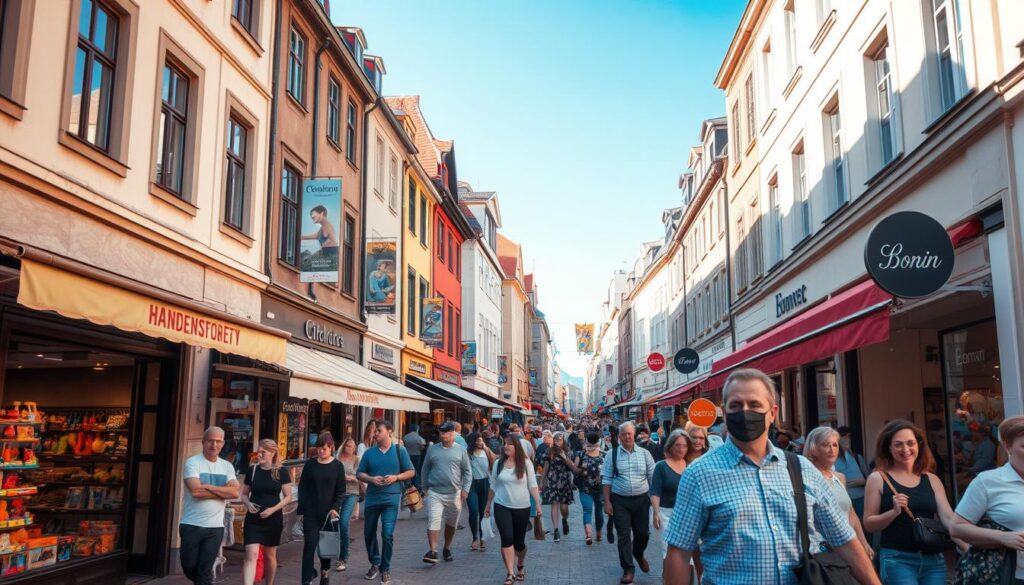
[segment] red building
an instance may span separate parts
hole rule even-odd
[[[462,292],[462,245],[467,237],[472,237],[473,233],[467,219],[458,205],[454,147],[451,141],[435,140],[434,143],[439,153],[437,171],[434,181],[441,196],[441,204],[436,206],[434,214],[433,269],[434,295],[444,299],[444,339],[442,345],[434,349],[434,376],[437,380],[461,386]]]

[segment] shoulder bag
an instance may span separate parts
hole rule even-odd
[[[957,560],[953,585],[1013,585],[1016,571],[1016,551],[1000,547],[986,548],[973,546]],[[1011,532],[1008,528],[987,518],[983,518],[976,526],[982,528],[1004,532]]]
[[[421,493],[417,487],[410,482],[403,481],[401,486],[402,490],[401,506],[410,510],[410,512],[415,512],[421,510],[424,506]],[[399,475],[401,472],[401,447],[396,442],[395,446],[398,463]]]
[[[319,532],[317,547],[317,556],[323,559],[338,559],[340,555],[341,540],[340,525],[337,519],[331,519],[329,514]]]
[[[853,576],[850,566],[838,553],[831,551],[812,554],[810,550],[809,529],[806,497],[800,460],[798,455],[790,452],[785,452],[787,468],[794,493],[794,498],[797,509],[797,521],[800,534],[802,555],[800,564],[795,570],[800,585],[858,585],[858,581]]]
[[[940,520],[915,516],[908,506],[904,511],[912,521],[914,540],[920,551],[924,553],[939,553],[953,549],[955,546],[948,531]],[[887,473],[883,471],[881,475],[886,484],[894,494],[899,494],[893,485]],[[930,480],[926,475],[922,475],[921,481],[928,481],[931,489]]]

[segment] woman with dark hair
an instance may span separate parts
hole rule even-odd
[[[663,453],[665,457],[662,461],[657,462],[651,482],[650,497],[653,510],[653,524],[655,529],[660,530],[663,524],[667,527],[672,515],[675,504],[676,494],[681,476],[687,466],[687,456],[693,448],[693,442],[690,436],[682,429],[677,429],[669,434],[666,440]],[[667,556],[668,546],[667,542],[663,537],[662,544],[663,559]]]
[[[553,540],[557,543],[561,541],[558,525],[560,515],[562,530],[567,536],[569,532],[568,516],[569,506],[573,501],[573,474],[570,467],[570,459],[566,449],[565,433],[559,432],[554,434],[551,446],[545,451],[542,463],[539,459],[537,464],[543,468],[543,501],[550,504],[550,513],[552,524],[554,528]]]
[[[467,437],[468,451],[472,473],[472,482],[470,492],[467,500],[470,514],[470,525],[473,541],[471,545],[471,550],[486,550],[486,544],[482,537],[481,526],[483,515],[482,505],[486,502],[489,489],[489,474],[494,462],[494,455],[486,445],[482,434],[473,432]]]
[[[531,513],[531,497],[535,507],[532,515],[540,517],[542,513],[539,502],[541,501],[533,464],[527,457],[522,445],[517,436],[510,434],[505,437],[501,456],[493,465],[487,503],[484,510],[485,519],[491,516],[491,505],[501,540],[501,553],[508,575],[503,585],[512,585],[517,581],[525,581],[525,559],[527,551],[525,540]],[[513,569],[513,561],[517,561],[517,571]]]
[[[596,539],[599,543],[602,538],[601,532],[604,525],[602,475],[604,457],[600,447],[601,435],[598,431],[593,429],[587,432],[583,449],[576,454],[571,461],[569,467],[576,476],[580,499],[583,510],[583,520],[585,532],[586,544],[591,545],[594,538],[596,520]]]
[[[317,572],[313,562],[317,552],[320,531],[327,523],[328,518],[337,522],[344,502],[346,487],[344,467],[334,456],[334,441],[330,431],[322,431],[317,437],[315,447],[316,457],[310,459],[304,464],[298,488],[299,498],[297,514],[303,517],[303,532],[302,583],[306,585],[314,582]],[[327,585],[330,573],[330,559],[320,558],[320,585]]]
[[[943,485],[937,476],[931,473],[934,464],[926,437],[920,429],[907,420],[897,419],[888,423],[879,434],[875,448],[876,470],[868,478],[865,488],[864,529],[872,533],[881,533],[881,546],[879,562],[881,580],[888,585],[944,585],[946,581],[946,565],[943,554],[923,551],[915,538],[912,517],[929,518],[938,517],[948,531],[954,524],[954,513],[948,502]]]

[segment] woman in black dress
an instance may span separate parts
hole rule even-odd
[[[560,515],[562,522],[562,533],[568,535],[569,531],[568,517],[570,504],[574,501],[573,488],[574,475],[570,467],[570,460],[566,448],[566,441],[563,433],[555,433],[552,445],[548,448],[543,457],[543,487],[541,491],[543,503],[550,503],[550,512],[554,535],[553,539],[556,543],[561,541],[561,534],[557,528]]]
[[[283,527],[283,508],[292,501],[292,486],[288,471],[281,468],[278,444],[270,439],[260,440],[257,452],[258,464],[254,465],[246,474],[240,497],[248,510],[245,518],[243,535],[246,554],[243,569],[243,585],[253,585],[260,545],[264,546],[265,585],[274,585],[277,567],[276,550],[280,543]]]
[[[344,467],[334,456],[335,443],[330,431],[323,431],[317,436],[315,453],[316,457],[308,460],[304,465],[299,484],[299,501],[297,513],[303,517],[303,530],[302,585],[312,584],[317,574],[314,562],[319,542],[319,533],[329,517],[333,520],[338,520],[344,500],[346,485]],[[327,585],[330,573],[331,561],[327,558],[320,558],[320,585]]]

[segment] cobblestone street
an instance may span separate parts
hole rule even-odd
[[[435,584],[464,585],[500,585],[505,576],[497,539],[488,542],[488,549],[483,552],[470,551],[471,537],[468,528],[457,532],[453,549],[454,561],[430,566],[420,560],[427,549],[425,530],[425,512],[420,512],[415,518],[398,521],[392,566],[392,581],[394,585]],[[559,543],[553,543],[550,533],[545,541],[527,540],[529,551],[526,564],[527,582],[555,585],[581,584],[606,585],[617,584],[621,575],[615,546],[603,541],[586,547],[581,521],[581,508],[577,502],[570,510],[571,534]],[[371,583],[363,579],[368,565],[362,538],[362,520],[352,523],[352,534],[356,539],[351,545],[349,568],[345,573],[332,572],[331,583]],[[279,554],[280,564],[277,585],[293,585],[299,583],[301,562],[301,540],[282,545]],[[661,582],[660,541],[661,533],[653,530],[647,557],[651,565],[651,573],[637,572],[635,583],[639,585],[653,585]],[[228,562],[223,577],[216,582],[228,585],[240,584],[242,555],[240,551],[227,551]],[[182,575],[145,582],[149,585],[186,585],[190,582]],[[545,521],[550,521],[545,506]],[[468,524],[464,513],[461,523]]]

